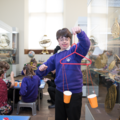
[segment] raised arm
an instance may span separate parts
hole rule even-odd
[[[12,88],[14,85],[14,74],[12,70],[10,77],[11,75],[11,84],[10,88]]]
[[[77,44],[77,48],[76,52],[84,56],[86,56],[87,53],[89,49],[90,45],[90,41],[85,32],[80,29],[80,27],[76,27],[78,28],[74,28],[72,29],[74,36],[76,33],[79,40],[79,42]],[[75,50],[76,46],[75,44],[71,49],[73,52]]]

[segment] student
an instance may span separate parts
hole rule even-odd
[[[55,108],[55,96],[56,86],[54,82],[54,80],[48,78],[44,78],[44,80],[48,85],[48,92],[50,96],[50,100],[47,100],[48,103],[50,103],[52,104],[48,106],[49,109],[54,108]],[[50,72],[54,75],[55,75],[55,71],[54,73],[55,70]],[[54,78],[55,80],[55,77]]]
[[[32,66],[33,71],[36,73],[37,67],[37,62],[35,58],[31,58],[30,63],[29,62],[30,66]],[[23,71],[22,70],[21,74],[24,75]]]
[[[5,70],[0,68],[0,115],[10,115],[12,112],[12,106],[7,103],[8,101],[7,93],[7,89],[13,87],[14,85],[14,74],[15,73],[11,72],[11,82],[3,80],[4,78]],[[4,66],[1,67],[4,68]]]
[[[37,62],[35,58],[32,58],[30,61],[30,65],[31,65],[33,70],[34,70],[35,73],[37,69]]]
[[[0,61],[0,69],[3,69],[4,71],[4,78],[3,79],[5,82],[9,80],[6,79],[6,73],[8,69],[9,71],[10,66],[9,65],[6,61]],[[8,89],[7,93],[8,91],[8,101],[10,102],[9,105],[11,102],[12,99],[13,101],[13,89]],[[16,104],[19,100],[19,90],[16,90],[15,94],[16,98],[15,97],[15,102]]]
[[[57,53],[52,56],[43,64],[37,69],[36,74],[40,76],[39,77],[47,75],[50,71],[52,71],[56,69],[56,76],[55,80],[56,88],[55,107],[55,120],[67,120],[67,118],[70,120],[79,120],[81,115],[82,99],[82,90],[83,82],[82,77],[81,66],[79,65],[65,65],[66,74],[67,78],[67,81],[69,89],[72,93],[72,95],[71,100],[69,104],[64,104],[63,99],[63,86],[65,91],[66,89],[67,91],[67,85],[64,79],[64,87],[63,84],[62,65],[60,64],[60,60],[75,51],[76,45],[75,45],[70,48],[70,41],[72,37],[71,33],[70,32],[67,28],[64,28],[57,31],[56,36],[60,46],[61,50],[60,49]],[[76,52],[83,55],[84,56],[86,56],[90,46],[90,43],[89,39],[85,33],[85,32],[80,29],[80,27],[76,27],[72,29],[72,31],[75,36],[76,33],[79,40],[79,41],[77,44],[77,48]],[[72,54],[74,55],[70,56],[62,61],[64,63],[80,63],[83,58],[82,57],[77,55],[78,54]]]
[[[5,61],[0,61],[0,68],[4,70],[4,79],[6,79],[6,71],[10,68],[9,64]],[[4,67],[4,68],[3,69],[3,67]]]
[[[38,93],[38,89],[40,85],[40,78],[36,75],[35,74],[31,66],[28,64],[29,65],[25,65],[23,69],[23,72],[25,76],[22,81],[22,82],[19,94],[22,96],[22,100],[25,102],[33,102],[37,99]]]

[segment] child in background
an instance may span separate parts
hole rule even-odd
[[[50,108],[55,108],[55,96],[56,86],[54,82],[54,80],[48,78],[44,78],[44,80],[48,85],[48,92],[50,96],[50,100],[47,100],[48,103],[51,103],[50,107],[49,105],[48,108],[52,109]],[[53,74],[55,74],[55,70],[50,72]],[[55,80],[55,77],[54,78]]]
[[[53,80],[48,78],[44,78],[44,80],[48,85],[48,92],[50,96],[50,100],[47,100],[47,102],[53,104],[47,107],[50,108],[55,108],[55,96],[56,86],[54,81],[55,77],[56,70],[52,71],[51,70],[51,75],[53,78]],[[59,49],[60,51],[60,46],[56,46],[56,48],[54,50],[54,54],[56,54]]]
[[[8,115],[12,113],[12,106],[8,104],[7,105],[8,100],[7,93],[7,89],[13,87],[14,85],[14,74],[15,73],[11,72],[11,82],[2,80],[4,79],[4,76],[5,70],[0,68],[0,115]],[[5,68],[5,66],[0,66],[3,68]]]
[[[35,58],[32,58],[30,61],[30,65],[37,66],[37,62]]]
[[[0,61],[0,69],[3,69],[4,71],[4,79],[6,79],[6,71],[10,68],[9,64],[5,61]]]
[[[38,93],[38,89],[40,85],[40,78],[36,75],[35,74],[31,66],[28,64],[29,65],[25,65],[23,68],[23,72],[25,76],[22,81],[22,82],[19,94],[22,96],[22,100],[25,102],[34,102],[37,98]]]
[[[55,109],[55,120],[67,120],[68,117],[68,120],[79,120],[81,115],[82,99],[82,91],[83,81],[82,77],[81,66],[79,65],[66,65],[64,66],[66,71],[67,80],[67,84],[66,85],[66,80],[64,80],[64,86],[63,85],[63,83],[62,64],[60,64],[60,60],[75,51],[76,45],[75,45],[70,48],[70,41],[72,37],[71,32],[66,28],[64,28],[57,31],[56,36],[60,46],[61,50],[60,49],[57,53],[52,56],[43,64],[37,69],[36,74],[40,77],[42,77],[46,75],[51,71],[56,70],[56,75],[55,82],[56,86]],[[85,32],[80,29],[80,27],[76,27],[72,29],[72,31],[75,36],[76,33],[79,40],[79,41],[77,44],[77,48],[76,52],[84,56],[86,56],[90,46],[90,42],[89,39],[85,33]],[[72,55],[63,60],[62,63],[81,63],[81,60],[84,58],[76,54],[72,54]],[[65,104],[63,100],[63,86],[64,87],[64,91],[70,89],[68,90],[72,92],[71,100],[69,104]],[[68,84],[68,89],[67,87]]]
[[[37,62],[35,58],[33,58],[29,61],[31,62],[29,63],[35,73],[36,73],[37,67]],[[22,70],[21,74],[24,75],[23,71]]]
[[[9,65],[6,61],[0,61],[0,69],[3,69],[4,71],[4,77],[3,79],[7,84],[8,80],[6,78],[6,73],[8,69],[9,71],[10,66]],[[12,99],[13,101],[13,89],[8,89],[7,93],[8,92],[7,96],[8,94],[8,99],[10,103]],[[19,90],[17,89],[15,93],[16,99],[15,97],[15,102],[16,104],[19,100]]]

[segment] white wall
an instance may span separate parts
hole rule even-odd
[[[65,0],[64,5],[64,27],[66,27],[70,29],[74,26],[79,17],[87,17],[87,0]]]
[[[0,0],[0,20],[4,22],[12,27],[17,27],[19,30],[19,56],[20,54],[19,61],[19,70],[22,70],[24,64],[26,63],[30,60],[28,56],[29,55],[24,55],[24,48],[27,48],[27,39],[26,28],[27,28],[26,24],[25,24],[27,20],[26,17],[27,16],[26,9],[28,9],[27,2],[29,0]],[[78,19],[78,17],[83,16],[87,17],[87,0],[65,0],[64,3],[64,27],[66,27],[70,29],[73,27]],[[41,56],[37,55],[34,57],[38,60],[40,60],[42,57],[45,61],[46,60],[48,59],[50,55],[45,55]]]

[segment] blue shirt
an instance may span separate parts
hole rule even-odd
[[[37,98],[38,93],[38,89],[40,85],[40,78],[36,75],[35,74],[32,78],[29,76],[27,76],[23,78],[20,90],[20,92],[19,92],[22,97],[22,100],[25,102],[34,102]]]
[[[48,59],[44,64],[49,67],[44,71],[39,71],[39,66],[38,68],[36,72],[36,73],[40,78],[46,75],[51,71],[56,69],[56,77],[55,79],[56,89],[62,92],[63,92],[63,86],[65,91],[66,89],[67,91],[67,85],[68,83],[68,86],[69,90],[73,93],[77,93],[82,92],[83,81],[82,77],[81,66],[79,65],[65,65],[65,71],[67,78],[67,84],[66,83],[66,79],[64,75],[64,87],[63,84],[62,64],[60,64],[60,60],[70,54],[74,52],[76,47],[76,45],[75,45],[73,46],[68,50],[65,50],[55,54]],[[79,42],[77,44],[77,48],[76,52],[84,56],[86,56],[87,53],[89,49],[90,45],[90,41],[88,37],[87,36],[83,30],[81,33],[77,34],[77,36],[79,40]],[[62,63],[81,63],[82,57],[76,54],[74,54],[70,56],[62,61]]]

